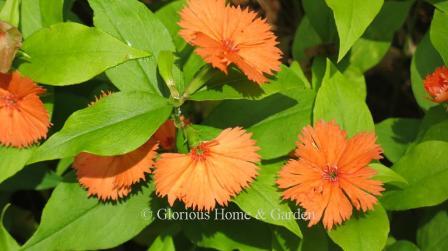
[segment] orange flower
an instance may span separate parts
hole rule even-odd
[[[286,189],[283,193],[284,199],[292,199],[306,210],[310,219],[309,226],[317,224],[323,216],[323,223],[326,229],[331,229],[335,224],[340,224],[351,217],[353,205],[357,210],[367,211],[372,209],[377,202],[376,196],[380,195],[383,190],[382,182],[371,179],[377,172],[368,166],[372,159],[381,159],[382,149],[376,143],[376,136],[372,133],[361,133],[347,140],[346,131],[341,130],[337,124],[333,122],[328,123],[321,121],[313,128],[309,126],[304,128],[297,144],[296,155],[300,158],[296,160],[290,160],[279,173],[280,177],[277,182],[280,188]]]
[[[46,137],[51,124],[48,113],[38,95],[42,94],[46,91],[34,83],[31,79],[21,76],[19,72],[15,72],[11,74],[6,74],[0,73],[0,143],[6,146],[10,146],[22,148],[27,147]]]
[[[251,139],[252,134],[247,132],[241,128],[230,128],[221,132],[219,136],[210,141],[200,143],[197,147],[193,148],[189,154],[167,153],[162,155],[155,165],[154,177],[157,194],[162,197],[167,196],[169,204],[173,205],[176,199],[183,201],[187,208],[191,208],[201,210],[210,210],[214,209],[217,203],[222,206],[227,205],[232,196],[234,196],[249,185],[256,176],[258,168],[255,163],[260,162],[260,157],[256,152],[260,149],[256,145],[255,141]]]
[[[424,86],[429,95],[432,97],[433,102],[440,103],[447,102],[448,100],[448,68],[444,66],[437,68],[433,73],[428,75],[425,79],[424,82]]]
[[[226,6],[225,0],[188,0],[188,6],[181,11],[181,20],[179,23],[182,29],[179,34],[189,43],[194,46],[197,46],[196,53],[202,57],[206,62],[226,73],[228,66],[232,63],[238,66],[247,76],[251,80],[260,84],[266,82],[267,80],[264,74],[273,74],[273,71],[280,71],[280,60],[282,53],[276,46],[278,44],[269,24],[264,19],[258,18],[256,13],[249,10],[238,7]]]
[[[76,170],[78,179],[81,185],[87,188],[89,196],[93,195],[97,195],[99,199],[104,201],[109,199],[114,200],[127,196],[131,191],[132,185],[142,180],[145,180],[145,173],[151,173],[151,168],[153,164],[153,160],[157,153],[158,144],[153,140],[151,140],[136,150],[130,153],[118,156],[100,156],[88,153],[80,153],[75,159],[73,166]]]

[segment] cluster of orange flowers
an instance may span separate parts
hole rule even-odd
[[[80,183],[87,188],[89,195],[94,195],[103,200],[117,200],[129,194],[134,184],[146,179],[147,174],[153,173],[157,196],[167,197],[170,206],[177,200],[182,201],[186,207],[198,210],[212,210],[218,205],[225,206],[257,177],[261,157],[256,153],[259,149],[251,134],[239,127],[225,129],[216,138],[196,145],[186,154],[168,152],[175,150],[176,128],[172,120],[167,120],[148,142],[133,152],[124,155],[107,157],[81,152],[73,162]],[[313,226],[322,219],[324,226],[328,229],[350,218],[354,209],[365,211],[372,209],[383,189],[382,182],[372,179],[376,172],[368,166],[371,161],[380,159],[382,151],[376,140],[374,133],[361,133],[349,139],[346,133],[334,122],[319,121],[313,126],[306,126],[299,136],[295,156],[281,169],[277,183],[283,191],[283,198],[293,200],[313,216],[308,225]],[[229,65],[234,64],[250,79],[260,84],[267,82],[266,76],[280,69],[281,52],[277,47],[276,38],[266,20],[257,17],[256,12],[226,5],[224,0],[189,0],[187,6],[181,11],[180,34],[187,42],[196,47],[196,53],[213,66],[226,73]],[[0,74],[0,141],[2,145],[21,148],[29,146],[46,137],[50,123],[49,115],[39,97],[45,91],[29,79],[21,76],[17,71],[11,74]],[[435,102],[448,102],[448,68],[442,66],[426,78],[424,86]],[[166,153],[156,154],[159,147]]]

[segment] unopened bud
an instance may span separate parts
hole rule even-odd
[[[9,72],[10,68],[18,50],[22,44],[22,36],[19,30],[15,27],[6,22],[0,21],[0,72],[5,73]]]

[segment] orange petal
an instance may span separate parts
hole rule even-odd
[[[38,86],[29,79],[21,76],[17,71],[12,74],[0,74],[0,122],[0,144],[21,148],[29,146],[46,137],[50,126],[51,125],[49,115],[38,95],[44,92],[44,89]]]
[[[309,126],[304,128],[299,138],[296,153],[299,160],[290,160],[280,171],[277,183],[283,191],[283,198],[293,200],[305,209],[310,217],[309,226],[316,224],[322,219],[323,224],[326,229],[330,229],[349,219],[352,215],[353,205],[356,209],[364,211],[371,210],[377,202],[376,196],[380,196],[383,189],[382,182],[372,179],[376,171],[366,166],[374,159],[379,159],[381,155],[381,148],[375,143],[376,139],[375,135],[371,133],[361,133],[348,140],[344,131],[334,122],[329,123],[321,121],[313,127]]]
[[[88,189],[89,195],[95,195],[102,200],[108,200],[106,199],[116,200],[125,196],[131,192],[131,186],[145,179],[145,174],[150,173],[158,146],[154,141],[151,140],[136,150],[127,154],[116,156],[100,156],[88,153],[80,153],[75,159],[73,166],[76,170],[78,179],[81,184]]]
[[[268,81],[264,74],[272,75],[274,71],[280,71],[280,61],[282,53],[276,46],[277,44],[276,37],[272,31],[270,25],[264,20],[258,17],[256,13],[239,7],[227,6],[224,0],[189,0],[187,6],[181,12],[181,20],[179,23],[181,29],[179,33],[187,42],[197,47],[196,52],[199,55],[207,62],[226,73],[228,65],[232,63],[238,66],[249,79],[261,84]]]
[[[162,154],[156,165],[154,176],[157,194],[162,197],[167,196],[170,204],[172,205],[176,199],[183,201],[186,207],[201,210],[211,210],[216,207],[216,203],[224,206],[230,201],[231,197],[236,195],[244,188],[248,186],[257,174],[258,167],[255,163],[260,161],[260,156],[255,152],[259,149],[255,144],[256,142],[250,138],[252,135],[240,128],[225,129],[220,135],[213,140],[202,143],[188,154]]]

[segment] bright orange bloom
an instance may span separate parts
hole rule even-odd
[[[316,124],[314,128],[310,126],[304,128],[297,144],[296,155],[299,159],[289,161],[280,172],[280,177],[277,182],[280,188],[286,189],[283,193],[283,198],[293,200],[305,209],[310,219],[309,226],[317,224],[323,216],[324,227],[331,230],[334,225],[340,224],[351,217],[353,206],[358,210],[366,211],[372,209],[377,202],[376,196],[380,195],[383,190],[382,182],[371,179],[377,172],[368,166],[373,159],[381,159],[382,150],[380,146],[376,144],[376,137],[374,133],[361,133],[349,139],[345,131],[341,130],[337,124],[333,122],[328,123],[321,121]]]
[[[443,66],[438,68],[433,72],[434,73],[428,75],[425,79],[424,82],[424,86],[429,95],[432,97],[432,101],[438,103],[448,102],[448,67]]]
[[[131,191],[132,185],[145,179],[145,173],[151,173],[151,168],[153,164],[153,160],[157,153],[158,144],[151,140],[133,152],[118,156],[100,156],[88,153],[80,153],[75,159],[73,166],[76,170],[77,176],[80,184],[87,188],[89,196],[96,195],[100,199],[105,201],[109,199],[114,200],[127,196]]]
[[[181,20],[179,23],[182,29],[179,34],[189,43],[194,46],[197,46],[196,53],[202,57],[206,62],[226,73],[228,66],[232,63],[238,66],[247,76],[251,80],[260,84],[266,82],[267,78],[263,74],[273,74],[273,71],[280,71],[280,60],[282,53],[276,46],[278,44],[269,24],[264,19],[258,18],[256,13],[246,9],[241,9],[240,7],[226,6],[225,0],[189,0],[187,7],[181,11]]]
[[[0,145],[10,146],[22,148],[27,147],[46,137],[51,124],[48,113],[38,95],[42,94],[46,91],[34,83],[31,79],[21,76],[19,72],[15,72],[11,74],[4,74],[0,73]]]
[[[201,210],[210,210],[214,209],[217,203],[222,206],[227,205],[232,196],[236,195],[249,185],[256,176],[258,168],[255,163],[260,162],[260,157],[256,152],[260,149],[256,145],[255,141],[251,139],[252,134],[247,132],[241,128],[230,128],[221,132],[219,136],[210,141],[203,142],[193,149],[188,154],[170,153],[162,154],[160,158],[155,165],[154,177],[156,188],[156,192],[159,196],[163,197],[167,196],[169,204],[173,205],[176,199],[183,201],[187,208],[191,208]]]

